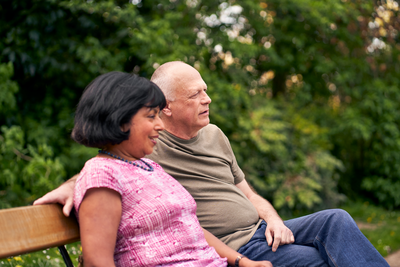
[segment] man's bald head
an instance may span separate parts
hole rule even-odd
[[[176,97],[175,92],[176,87],[179,85],[180,81],[179,73],[179,69],[183,67],[183,68],[188,67],[192,68],[191,66],[183,62],[179,61],[168,62],[163,64],[159,67],[156,70],[151,77],[151,81],[158,85],[163,92],[165,96],[168,101],[175,101]]]

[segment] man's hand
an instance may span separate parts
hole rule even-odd
[[[239,262],[239,267],[273,267],[272,263],[268,261],[254,261],[250,260],[247,258],[242,258]]]
[[[267,222],[267,226],[265,234],[269,246],[273,245],[272,246],[272,251],[275,252],[279,245],[289,244],[294,242],[294,238],[293,234],[290,229],[286,227],[278,214],[271,204],[268,201],[257,194],[252,190],[245,179],[236,185],[246,196],[252,203],[256,209],[258,213],[260,218]]]
[[[75,175],[75,176],[61,185],[61,186],[54,190],[48,193],[34,202],[33,205],[37,205],[57,203],[63,205],[63,211],[64,215],[68,217],[73,207],[73,198],[74,188],[76,180],[77,175]]]
[[[283,221],[279,220],[274,220],[276,221],[271,221],[267,222],[267,226],[265,234],[268,245],[271,246],[272,244],[272,250],[274,253],[277,249],[279,245],[290,244],[294,242],[295,240],[292,231],[284,225]]]

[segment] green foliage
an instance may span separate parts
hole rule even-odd
[[[1,188],[0,195],[0,207],[5,208],[13,206],[19,206],[28,204],[38,197],[53,189],[62,182],[62,178],[65,173],[64,169],[58,158],[54,158],[52,149],[47,144],[41,144],[36,147],[28,144],[27,147],[24,142],[24,134],[22,130],[19,126],[14,126],[10,127],[2,126],[1,129],[2,135],[0,135],[0,184]]]
[[[1,64],[0,67],[0,112],[4,114],[10,110],[14,109],[16,105],[16,101],[14,95],[14,94],[18,92],[18,86],[16,82],[10,80],[13,74],[13,66],[11,62],[7,63],[9,64]]]
[[[4,205],[16,205],[16,201],[10,201],[12,193],[22,199],[32,199],[45,190],[36,192],[34,188],[50,188],[79,171],[87,159],[96,154],[95,150],[74,144],[69,137],[73,124],[74,109],[86,85],[99,74],[114,70],[132,72],[148,78],[159,65],[167,61],[178,60],[184,61],[198,69],[207,84],[213,101],[210,107],[211,121],[219,126],[229,137],[240,165],[255,188],[282,210],[294,211],[335,206],[344,198],[343,194],[351,198],[368,197],[389,208],[400,207],[399,125],[400,81],[399,10],[394,1],[336,0],[322,1],[312,0],[277,0],[213,1],[209,0],[197,1],[123,1],[119,0],[85,1],[28,0],[2,2],[0,6],[0,20],[3,39],[0,46],[0,123],[6,127],[2,128],[2,177],[0,190]],[[6,170],[14,175],[3,176]],[[3,197],[5,191],[9,196]]]
[[[337,177],[334,170],[343,169],[342,163],[331,155],[327,149],[329,145],[326,135],[327,130],[319,127],[295,112],[286,114],[276,108],[273,102],[253,111],[250,116],[250,120],[243,120],[239,123],[244,129],[251,144],[262,153],[248,153],[244,165],[245,170],[249,173],[248,177],[253,184],[267,196],[271,196],[276,208],[289,210],[298,209],[310,209],[318,207],[332,207],[337,205],[339,201],[343,200],[343,196],[332,190],[337,185]]]
[[[0,129],[0,208],[6,208],[12,206],[19,206],[27,204],[60,184],[65,171],[59,159],[54,157],[52,148],[44,143],[38,143],[35,147],[31,144],[26,144],[25,134],[20,126],[14,125],[10,127],[3,125]],[[11,114],[11,111],[15,112],[15,100],[14,93],[18,92],[18,87],[16,83],[9,80],[13,73],[13,68],[12,64],[0,64],[0,73],[1,81],[0,85],[4,97],[5,103],[0,111],[0,115]]]
[[[8,258],[4,259],[0,259],[0,264],[5,267],[41,267],[65,267],[65,264],[61,255],[57,248],[52,248],[32,253]],[[78,266],[78,258],[82,253],[82,248],[79,242],[74,243],[65,245],[68,253],[74,266]]]

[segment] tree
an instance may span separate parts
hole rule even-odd
[[[0,95],[0,102],[11,106],[1,111],[2,137],[6,136],[8,131],[17,139],[7,151],[18,146],[23,155],[33,158],[38,157],[28,147],[33,147],[36,152],[45,144],[49,152],[46,157],[63,166],[66,175],[61,174],[64,179],[79,171],[85,160],[96,154],[95,150],[87,149],[72,142],[69,135],[73,125],[74,109],[85,86],[98,75],[113,70],[132,72],[148,78],[160,64],[173,60],[184,61],[198,69],[208,85],[211,98],[211,121],[221,127],[230,139],[238,160],[252,184],[278,208],[287,210],[308,209],[335,206],[343,197],[336,189],[351,197],[372,197],[388,207],[399,207],[400,197],[396,194],[400,179],[397,166],[398,136],[398,58],[400,48],[397,44],[399,26],[398,5],[396,1],[375,2],[356,0],[331,0],[323,2],[314,0],[222,1],[218,4],[209,0],[113,1],[109,0],[97,1],[2,1],[0,8],[1,34],[4,38],[0,45],[1,63],[12,64],[16,73],[0,81],[0,85],[17,83],[19,92],[9,88],[7,95]],[[20,176],[25,165],[21,165],[10,171]],[[15,99],[15,111],[9,111],[12,104],[11,98]],[[31,193],[31,199],[40,195],[37,191]],[[39,176],[45,176],[44,170]]]

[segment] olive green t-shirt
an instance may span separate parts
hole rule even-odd
[[[235,185],[244,180],[244,174],[238,165],[228,139],[217,126],[210,124],[200,130],[197,136],[189,140],[181,139],[165,131],[161,132],[154,151],[148,157],[161,165],[165,171],[180,182],[194,198],[197,204],[197,215],[202,227],[209,231],[230,247],[237,250],[251,239],[259,224],[260,220],[256,209],[244,194]]]

